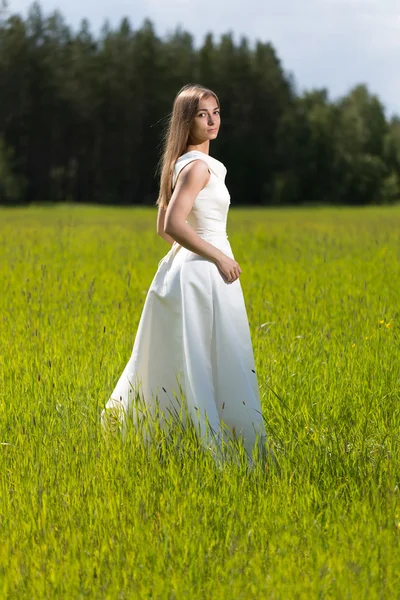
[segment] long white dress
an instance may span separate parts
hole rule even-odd
[[[174,242],[170,250],[161,261],[148,291],[137,331],[131,356],[102,413],[103,428],[107,409],[121,409],[125,419],[130,415],[136,423],[145,406],[152,415],[156,406],[162,414],[176,414],[184,399],[186,415],[197,425],[197,432],[207,445],[210,441],[210,431],[214,441],[235,437],[241,439],[250,457],[256,441],[265,447],[265,432],[247,314],[240,280],[226,284],[216,264]],[[209,181],[196,198],[187,222],[200,236],[234,259],[226,229],[230,195],[225,184],[226,168],[220,161],[200,151],[190,151],[179,157],[175,164],[173,176],[173,187],[182,168],[193,160],[200,159],[207,163],[210,173]],[[140,409],[137,403],[138,391],[142,402]]]

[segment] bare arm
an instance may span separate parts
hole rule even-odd
[[[166,209],[162,208],[164,207],[159,206],[157,218],[157,234],[161,237],[171,245],[173,244],[175,240],[169,235],[165,232],[165,225],[164,227]]]
[[[192,209],[194,201],[197,196],[209,180],[209,173],[208,168],[204,161],[200,160],[195,160],[184,167],[178,177],[176,185],[166,211],[165,220],[165,232],[180,244],[189,250],[215,263],[222,253],[219,249],[200,237],[186,222],[186,219]]]
[[[176,185],[165,214],[165,233],[189,250],[215,263],[228,281],[233,281],[239,277],[241,270],[237,262],[225,254],[219,249],[202,238],[186,223],[186,219],[190,212],[197,196],[209,180],[210,175],[206,163],[201,160],[195,160],[184,167],[178,177]]]

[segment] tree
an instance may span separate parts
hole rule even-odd
[[[72,32],[58,10],[45,17],[38,3],[32,5],[26,19],[8,13],[4,1],[0,0],[0,135],[2,141],[2,189],[0,201],[23,194],[23,201],[62,201],[154,204],[158,191],[157,167],[164,126],[177,91],[188,82],[198,82],[216,91],[221,103],[222,128],[212,147],[212,154],[224,161],[228,170],[227,183],[234,204],[286,204],[333,202],[360,204],[397,201],[400,191],[400,127],[398,118],[387,123],[381,101],[361,84],[337,102],[330,102],[327,90],[310,90],[299,96],[291,76],[285,73],[273,44],[257,41],[253,45],[243,36],[237,43],[229,30],[216,41],[212,33],[206,35],[200,48],[195,49],[192,35],[178,27],[163,40],[157,36],[151,21],[147,20],[135,30],[126,18],[114,29],[106,21],[99,36],[93,36],[88,20],[83,19],[77,32]]]
[[[282,119],[277,142],[278,151],[280,160],[284,167],[277,175],[275,182],[276,203],[283,204],[336,202],[336,183],[334,137],[333,133],[337,116],[335,108],[329,101],[327,89],[307,91],[301,97],[294,99]]]
[[[12,150],[8,148],[4,140],[0,137],[0,204],[15,204],[21,202],[24,189],[24,183],[22,178],[18,178],[14,172],[13,167],[14,156]]]
[[[355,88],[337,104],[339,111],[337,125],[335,129],[335,141],[337,156],[337,173],[344,173],[340,180],[341,184],[338,190],[338,195],[342,203],[357,204],[368,204],[378,202],[380,198],[381,189],[385,175],[385,166],[383,158],[384,141],[387,129],[383,106],[375,95],[371,95],[365,85],[360,85]]]

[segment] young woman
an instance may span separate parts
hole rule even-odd
[[[230,195],[225,185],[226,168],[222,163],[209,155],[209,142],[217,137],[221,121],[219,100],[214,92],[197,84],[190,84],[183,87],[176,96],[165,140],[161,166],[160,191],[158,201],[157,233],[173,246],[160,262],[146,298],[131,356],[102,414],[102,424],[107,429],[107,415],[118,413],[123,421],[129,413],[137,423],[140,416],[153,415],[157,406],[161,414],[178,415],[184,403],[187,416],[197,425],[200,438],[208,446],[218,447],[231,438],[241,439],[250,458],[256,442],[265,449],[265,434],[248,320],[239,277],[242,271],[232,252],[226,230],[227,216],[230,203]]]

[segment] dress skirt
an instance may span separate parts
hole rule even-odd
[[[225,282],[216,264],[174,242],[168,254],[161,260],[146,297],[131,355],[102,413],[103,426],[107,409],[120,408],[125,416],[130,415],[136,423],[142,413],[153,414],[156,408],[164,415],[177,414],[185,403],[185,412],[196,425],[200,438],[208,445],[210,441],[210,432],[217,444],[228,437],[241,439],[250,457],[256,441],[263,443],[265,433],[248,319],[240,279],[230,283]],[[232,250],[226,234],[211,233],[201,236],[234,259]],[[141,397],[142,409],[137,404],[138,391]]]

